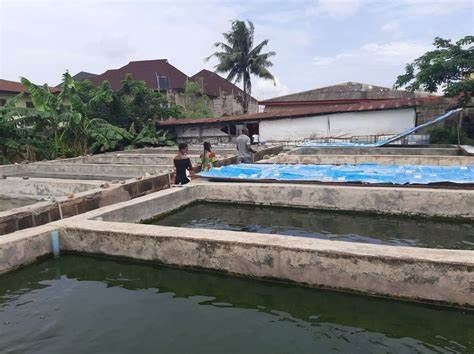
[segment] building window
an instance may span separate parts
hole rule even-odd
[[[6,99],[0,99],[0,106],[4,106],[6,103]]]
[[[169,82],[169,78],[166,76],[162,76],[156,75],[157,79],[158,89],[160,91],[165,91],[169,90],[170,86]]]
[[[230,124],[221,128],[221,131],[232,136],[236,136],[237,134],[237,129],[235,124]]]
[[[34,108],[34,106],[32,102],[31,101],[27,101],[26,103],[26,107],[29,108]]]

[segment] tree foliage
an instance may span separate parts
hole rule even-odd
[[[208,97],[204,95],[201,88],[196,82],[192,81],[187,81],[185,86],[185,90],[183,96],[183,116],[186,118],[207,118],[212,117],[212,112],[209,107],[210,107],[210,101]]]
[[[173,103],[169,102],[166,96],[147,87],[144,81],[137,81],[132,79],[131,75],[127,75],[123,81],[120,89],[116,92],[114,92],[107,81],[102,82],[97,88],[87,80],[79,82],[77,86],[79,94],[84,102],[87,102],[86,109],[86,115],[103,119],[112,124],[128,129],[133,125],[136,130],[142,130],[146,125],[154,124],[160,120],[173,117],[178,117],[182,114],[180,108]]]
[[[472,96],[474,92],[474,79],[473,75],[474,69],[474,36],[466,36],[454,43],[450,40],[436,37],[434,41],[435,50],[429,51],[417,59],[412,63],[406,65],[405,73],[397,77],[394,87],[397,88],[405,87],[407,90],[412,91],[421,89],[430,92],[435,92],[442,87],[444,94],[451,96],[455,96],[462,93],[464,97]]]
[[[269,58],[277,54],[273,51],[262,53],[262,49],[268,45],[268,39],[262,41],[258,45],[254,46],[254,26],[252,22],[248,21],[233,20],[231,26],[231,30],[223,34],[225,41],[215,43],[215,47],[219,49],[208,57],[207,60],[213,57],[217,58],[218,63],[215,67],[216,72],[221,73],[227,73],[227,80],[237,82],[243,82],[244,97],[243,102],[244,112],[247,112],[252,88],[251,78],[251,74],[261,78],[271,80],[275,83],[274,76],[270,73],[269,68],[273,65]]]
[[[131,76],[127,75],[124,81],[122,81],[122,86],[116,95],[116,102],[114,116],[125,122],[127,128],[130,128],[133,123],[135,129],[140,130],[148,125],[153,124],[162,119],[179,116],[180,112],[179,108],[175,105],[167,100],[166,96],[147,87],[144,81],[136,81],[132,80]]]
[[[0,163],[13,162],[27,160],[31,161],[61,157],[70,157],[125,148],[129,146],[164,145],[171,144],[168,133],[155,130],[155,121],[165,115],[173,114],[174,107],[168,103],[165,97],[145,87],[144,83],[128,78],[124,80],[121,91],[114,93],[106,81],[96,88],[89,82],[75,82],[67,72],[63,75],[60,93],[52,93],[48,87],[35,85],[25,78],[20,79],[27,91],[7,101],[6,105],[0,108]],[[29,96],[34,108],[19,107],[25,93]]]
[[[430,144],[457,144],[461,143],[462,144],[473,145],[474,140],[469,138],[466,132],[462,130],[458,131],[458,127],[451,125],[453,126],[435,126],[429,130],[430,136]]]

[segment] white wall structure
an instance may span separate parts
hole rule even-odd
[[[233,137],[221,130],[223,126],[220,124],[213,124],[211,125],[201,125],[183,126],[177,127],[175,131],[177,136],[178,142],[194,143],[199,144],[205,141],[212,143],[219,143],[230,142]]]
[[[278,119],[272,120],[262,120],[259,125],[260,138],[264,141],[287,141],[300,140],[312,138],[347,138],[355,136],[382,135],[394,135],[404,130],[415,126],[416,113],[414,108],[408,108],[406,109],[400,109],[358,112],[337,113],[333,114],[308,117]]]

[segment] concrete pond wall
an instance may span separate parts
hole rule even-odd
[[[174,167],[172,163],[173,156],[168,153],[167,148],[134,149],[135,154],[112,153],[50,161],[0,166],[0,196],[11,198],[46,199],[29,205],[0,212],[0,235],[48,223],[59,219],[62,213],[63,217],[68,217],[83,213],[100,207],[135,198],[142,195],[170,187],[174,180]],[[265,156],[280,152],[284,148],[280,145],[259,146],[255,159],[260,159]],[[220,164],[224,165],[238,162],[233,149],[234,154],[217,156]],[[144,150],[152,150],[155,154],[139,153]],[[171,160],[170,166],[160,164]],[[195,171],[199,172],[199,165],[195,163]]]
[[[75,193],[68,196],[60,196],[58,192],[53,200],[40,201],[36,203],[22,207],[0,212],[0,238],[9,233],[48,223],[60,219],[61,215],[66,218],[108,205],[132,199],[142,195],[170,187],[170,183],[173,179],[173,174],[163,174],[156,176],[152,176],[144,178],[127,180],[119,183],[103,183],[96,188],[90,189],[83,192]],[[60,180],[58,186],[64,185],[64,181]],[[27,180],[29,182],[36,182]]]
[[[365,294],[469,308],[474,308],[474,251],[391,246],[326,240],[282,235],[137,224],[141,220],[165,213],[198,200],[234,202],[335,209],[444,217],[455,217],[474,221],[474,192],[419,189],[398,189],[388,188],[245,184],[241,183],[195,183],[189,186],[172,188],[91,211],[84,214],[36,228],[10,234],[0,238],[0,273],[34,261],[38,257],[51,254],[49,231],[59,230],[61,252],[105,255],[159,263],[173,266],[198,268],[229,273],[239,276],[293,282],[304,286],[321,287],[345,291],[353,291]]]
[[[294,149],[288,153],[290,154],[299,155],[425,155],[448,156],[464,155],[463,151],[456,147],[412,147],[400,146],[398,147],[390,146],[384,147],[302,147]]]
[[[465,189],[453,190],[446,189],[317,185],[308,184],[218,183],[194,181],[188,186],[169,188],[172,174],[157,175],[131,179],[121,182],[96,185],[99,181],[81,181],[83,191],[75,191],[73,198],[57,196],[64,219],[60,221],[58,203],[46,201],[0,214],[0,246],[0,273],[6,272],[52,254],[51,231],[58,230],[61,252],[66,252],[121,257],[173,266],[197,268],[227,273],[239,276],[290,282],[306,286],[327,288],[344,291],[474,309],[474,251],[392,246],[336,241],[271,234],[147,225],[138,222],[176,209],[196,201],[211,201],[345,211],[455,219],[474,222],[474,190]],[[58,195],[66,191],[69,182],[62,181],[55,187],[49,187],[50,192],[56,190]],[[26,180],[32,193],[41,190],[46,184],[34,186],[35,178]],[[9,177],[0,181],[8,181],[12,186],[21,179]],[[261,151],[260,156],[282,151],[280,147],[270,151]],[[47,162],[29,165],[55,165]]]
[[[147,174],[158,174],[166,172],[170,172],[173,168],[172,166],[149,165],[101,164],[90,163],[86,164],[80,163],[59,163],[39,162],[37,163],[0,166],[0,175],[9,176],[56,176],[60,179],[62,175],[67,179],[80,179],[93,178],[99,180],[122,179],[131,178]]]
[[[474,156],[458,156],[416,155],[355,155],[351,154],[345,155],[333,155],[331,154],[309,155],[280,154],[271,158],[259,161],[259,163],[300,164],[366,164],[368,163],[390,165],[421,165],[444,166],[459,166],[474,165]]]
[[[8,177],[0,180],[0,195],[4,195],[15,198],[38,198],[36,199],[46,198],[52,196],[56,197],[61,196],[65,196],[72,193],[74,194],[86,191],[100,187],[105,182],[101,181],[81,181],[45,178],[32,178],[24,179],[20,177]]]
[[[162,154],[158,155],[152,154],[140,154],[136,153],[132,154],[120,153],[115,154],[99,155],[76,158],[72,160],[69,160],[69,162],[81,164],[118,164],[141,165],[163,165],[168,167],[173,166],[173,160],[176,154]],[[199,155],[190,155],[191,161],[196,164],[199,160]]]
[[[474,281],[474,251],[422,249],[418,248],[374,245],[263,234],[215,230],[191,229],[107,222],[88,221],[77,227],[71,225],[60,232],[62,249],[67,251],[125,257],[177,266],[193,267],[226,272],[252,278],[266,278],[293,282],[303,285],[361,292],[366,294],[408,299],[418,301],[438,302],[469,307],[474,307],[474,296],[472,285]]]
[[[135,154],[172,154],[176,155],[178,148],[177,146],[172,146],[170,147],[151,147],[136,149],[125,150],[120,152],[112,152],[106,153],[103,155],[113,155],[118,153]],[[212,145],[213,149],[217,154],[224,155],[235,155],[237,151],[234,144],[223,144],[218,145]],[[189,145],[188,150],[189,154],[196,155],[200,155],[203,151],[203,145]]]

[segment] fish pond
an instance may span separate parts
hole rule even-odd
[[[12,209],[17,208],[36,203],[38,201],[34,199],[20,198],[13,198],[0,196],[0,212],[5,211]]]
[[[0,353],[168,353],[273,353],[469,353],[474,347],[474,316],[472,312],[441,308],[301,287],[293,285],[235,278],[219,274],[161,267],[101,258],[70,256],[48,259],[0,276]]]
[[[276,234],[355,242],[390,245],[451,249],[474,249],[474,224],[467,222],[449,221],[436,219],[387,216],[371,214],[349,213],[296,208],[204,202],[197,202],[145,222],[158,225],[193,228],[215,229]]]

